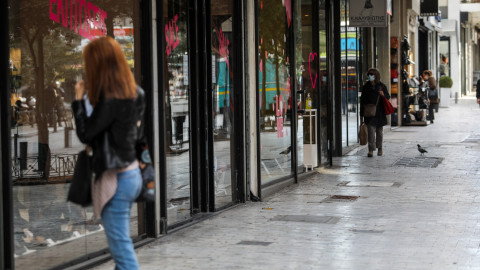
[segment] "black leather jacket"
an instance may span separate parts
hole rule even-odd
[[[134,161],[137,157],[136,145],[143,137],[143,117],[145,109],[145,95],[143,90],[137,86],[137,98],[124,100],[116,99],[102,99],[96,104],[90,117],[86,116],[85,103],[83,100],[76,100],[72,102],[72,108],[75,120],[77,136],[81,142],[91,146],[93,150],[93,168],[97,180],[105,170],[126,167]]]

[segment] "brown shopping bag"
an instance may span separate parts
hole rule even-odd
[[[368,142],[368,134],[367,125],[364,123],[362,123],[359,129],[358,137],[360,142],[360,145],[366,145]]]

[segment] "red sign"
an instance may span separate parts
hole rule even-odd
[[[106,36],[106,29],[105,20],[107,17],[107,13],[92,3],[85,0],[50,0],[49,13],[49,18],[54,21],[82,36],[83,37],[91,40],[99,36]]]
[[[178,34],[179,28],[177,24],[176,23],[178,19],[178,14],[174,16],[174,17],[165,27],[166,47],[166,52],[168,57],[172,51],[180,44],[180,39],[178,38]]]

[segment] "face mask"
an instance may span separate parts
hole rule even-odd
[[[426,75],[424,78],[425,81],[429,79],[428,75],[427,77]]]
[[[324,83],[325,82],[327,81],[327,77],[325,75],[323,78]]]
[[[369,81],[374,81],[375,80],[375,76],[373,75],[369,75]]]

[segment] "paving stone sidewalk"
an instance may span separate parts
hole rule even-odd
[[[474,99],[466,97],[448,108],[441,108],[436,115],[435,124],[424,127],[399,127],[385,134],[384,156],[368,158],[365,146],[357,148],[343,157],[335,158],[333,168],[320,168],[315,176],[285,189],[262,202],[251,202],[235,207],[207,220],[169,235],[136,250],[142,269],[376,269],[480,269],[480,160],[480,110]],[[426,147],[428,153],[421,157],[416,144]],[[94,269],[114,269],[113,263],[109,262]]]

